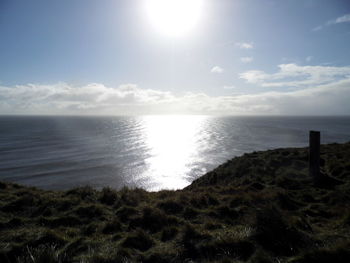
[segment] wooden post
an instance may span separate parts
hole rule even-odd
[[[318,131],[310,131],[309,138],[309,171],[310,177],[311,175],[313,179],[315,184],[319,184],[321,182],[320,163],[320,132]]]

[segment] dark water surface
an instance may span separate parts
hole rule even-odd
[[[24,117],[2,116],[0,120],[0,179],[50,189],[66,189],[81,185],[91,185],[95,187],[109,186],[119,188],[125,185],[142,187],[149,190],[181,188],[191,183],[191,181],[230,158],[248,152],[275,148],[308,146],[308,131],[312,129],[321,131],[321,142],[325,143],[350,141],[350,117],[219,117],[197,116],[155,116],[133,117]]]

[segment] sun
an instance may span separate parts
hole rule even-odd
[[[146,13],[153,27],[157,30],[163,34],[168,36],[175,37],[183,36],[187,34],[193,30],[197,24],[202,12],[203,0],[145,0],[145,7]]]

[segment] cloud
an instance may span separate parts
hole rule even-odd
[[[235,44],[237,45],[237,46],[242,49],[253,49],[253,43],[251,42],[247,43],[249,42],[239,42]]]
[[[235,97],[235,106],[239,109],[243,110],[247,113],[271,114],[290,115],[327,115],[350,114],[350,106],[348,102],[350,98],[350,79],[344,79],[330,84],[322,85],[311,88],[286,92],[268,92],[256,94],[242,95]]]
[[[334,19],[328,21],[322,25],[320,25],[312,29],[312,31],[319,31],[321,30],[325,27],[342,23],[345,23],[350,22],[350,14],[345,14],[345,15],[338,17]]]
[[[224,87],[223,85],[223,89],[228,90],[236,89],[236,87],[232,85],[228,86],[229,85],[225,85]]]
[[[129,115],[152,114],[199,114],[252,115],[261,114],[266,115],[270,114],[291,115],[350,115],[350,67],[318,66],[300,66],[296,64],[280,64],[276,73],[269,73],[259,70],[252,70],[241,73],[239,77],[249,83],[267,88],[276,87],[293,87],[294,89],[280,89],[276,91],[269,91],[250,94],[232,93],[228,96],[210,96],[204,93],[197,93],[189,92],[181,94],[176,94],[172,92],[153,89],[144,89],[133,83],[128,83],[115,87],[108,87],[99,83],[93,83],[81,86],[75,86],[64,83],[58,83],[50,85],[33,84],[10,86],[0,86],[0,114],[62,114],[85,115]],[[222,87],[227,90],[237,90],[235,86],[227,86]]]
[[[253,61],[253,57],[242,57],[240,58],[241,62],[245,63],[249,63]]]
[[[105,112],[110,114],[115,110],[123,110],[123,108],[155,105],[168,102],[174,99],[173,95],[167,92],[149,89],[140,89],[134,84],[123,84],[116,88],[110,88],[98,83],[94,83],[83,86],[72,86],[62,83],[51,85],[40,85],[32,84],[9,87],[0,86],[0,113],[45,113],[52,114],[69,113],[74,112],[79,113],[96,114]]]
[[[279,65],[279,71],[275,73],[269,74],[263,71],[256,70],[252,70],[244,72],[239,74],[239,78],[246,80],[247,83],[257,84],[264,87],[291,87],[300,88],[311,87],[317,85],[321,85],[335,82],[339,80],[346,79],[350,79],[350,67],[342,67],[320,66],[300,66],[296,64],[293,63],[289,64],[283,64]]]
[[[308,56],[304,59],[308,62],[310,62],[313,58],[313,56]]]
[[[11,86],[12,87],[0,86],[0,114],[62,114],[85,115],[124,115],[147,114],[206,114],[245,115],[269,114],[292,115],[327,115],[350,114],[350,77],[324,84],[291,91],[270,91],[251,94],[243,94],[235,93],[228,96],[209,96],[208,94],[188,92],[183,94],[175,94],[171,92],[149,89],[143,89],[134,84],[124,84],[115,88],[107,87],[103,84],[95,83],[83,86],[72,86],[65,83],[59,83],[51,85],[40,85],[34,84]],[[263,81],[270,78],[268,73],[264,75]]]
[[[312,31],[319,31],[323,29],[323,26],[321,25],[319,26],[317,26],[312,29]]]
[[[223,73],[224,69],[219,66],[215,66],[211,69],[211,73]]]
[[[343,23],[350,22],[350,14],[345,14],[347,15],[344,15],[333,20],[328,21],[327,24],[329,25]]]

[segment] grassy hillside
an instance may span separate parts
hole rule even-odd
[[[336,179],[320,187],[314,187],[312,181],[308,176],[308,158],[307,149],[281,149],[250,153],[227,162],[195,181],[185,189],[177,191],[148,192],[141,189],[124,189],[117,191],[107,188],[97,191],[89,187],[78,188],[67,191],[47,191],[4,182],[0,183],[0,262],[96,262],[100,263],[119,262],[296,262],[350,262],[350,143],[325,145],[321,146],[322,168],[323,173]]]

